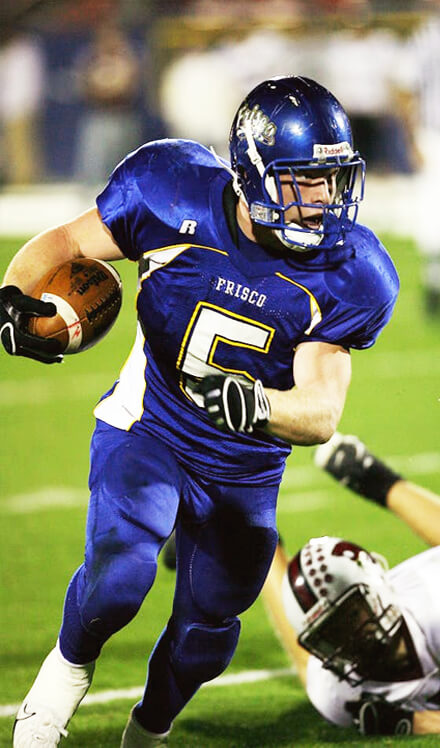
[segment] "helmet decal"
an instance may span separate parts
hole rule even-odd
[[[342,540],[340,542],[336,543],[332,550],[332,556],[345,556],[350,559],[354,561],[358,561],[362,556],[370,558],[372,560],[370,556],[364,549],[357,545],[348,541]]]
[[[255,140],[269,146],[275,145],[275,136],[277,129],[276,124],[270,120],[268,116],[262,112],[257,103],[251,110],[245,101],[239,109],[237,116],[237,136],[241,139],[246,138],[245,123],[249,122],[252,135]]]

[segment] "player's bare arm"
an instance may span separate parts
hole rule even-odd
[[[52,228],[36,236],[26,243],[13,258],[6,272],[0,292],[0,340],[8,354],[28,357],[47,364],[60,363],[65,349],[56,337],[41,337],[39,333],[34,334],[28,327],[27,320],[32,317],[55,318],[58,311],[54,303],[36,298],[32,296],[41,279],[54,268],[70,260],[84,257],[105,260],[117,260],[123,257],[112,237],[111,233],[101,220],[98,210],[94,207],[67,223]]]
[[[413,734],[440,734],[440,711],[425,710],[423,711],[415,712],[413,718]]]
[[[298,642],[297,637],[289,620],[286,615],[282,597],[282,581],[288,566],[288,558],[284,548],[278,543],[270,570],[262,590],[263,601],[270,620],[283,648],[296,668],[303,687],[306,688],[307,678],[307,665],[310,654]]]
[[[12,259],[4,277],[3,286],[10,285],[17,286],[25,294],[31,293],[39,279],[49,270],[62,262],[80,257],[91,257],[104,260],[121,260],[124,256],[117,246],[108,228],[104,225],[96,208],[91,208],[71,221],[44,231],[27,242]]]
[[[333,435],[341,417],[351,377],[351,360],[349,352],[341,346],[321,342],[301,343],[296,350],[294,361],[294,371],[295,387],[289,391],[264,389],[270,403],[271,415],[267,429],[273,434],[291,443],[301,445],[310,445],[325,442]]]
[[[264,387],[259,379],[251,385],[242,383],[236,376],[210,375],[201,380],[200,390],[204,398],[204,406],[209,416],[221,430],[252,433],[254,429],[264,429],[289,443],[303,446],[318,444],[328,441],[335,431],[341,417],[351,376],[351,362],[349,352],[341,346],[319,342],[299,344],[294,361],[294,376],[296,384],[291,390],[278,390]]]
[[[424,541],[433,546],[440,545],[440,497],[427,489],[405,480],[399,480],[388,491],[386,502],[387,507],[398,516]]]

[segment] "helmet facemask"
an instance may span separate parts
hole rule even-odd
[[[251,219],[256,223],[272,229],[279,240],[288,247],[297,251],[307,251],[315,248],[324,249],[332,248],[343,240],[346,233],[351,230],[356,221],[360,202],[363,198],[365,167],[363,160],[353,156],[347,164],[340,158],[314,163],[297,163],[290,160],[280,160],[273,162],[265,168],[262,177],[262,190],[264,199],[251,202],[249,208]],[[301,194],[301,182],[305,174],[311,180],[324,177],[333,170],[337,170],[335,195],[330,203],[305,203]],[[295,198],[286,203],[283,196],[282,181],[287,176],[291,181]],[[307,225],[307,216],[303,217],[304,209],[320,215],[321,220],[316,222],[316,226]],[[299,215],[297,221],[288,216],[292,208],[297,208]]]
[[[299,643],[323,662],[323,666],[336,674],[341,680],[345,680],[353,686],[361,684],[363,681],[381,679],[378,675],[383,667],[383,662],[390,656],[399,640],[402,627],[402,615],[394,603],[384,604],[378,591],[365,584],[358,584],[350,587],[327,607],[299,636]]]
[[[322,661],[324,667],[330,669],[340,679],[356,685],[366,680],[405,680],[421,670],[414,647],[394,591],[386,576],[386,560],[378,554],[369,552],[356,544],[340,538],[325,536],[311,539],[290,561],[282,584],[282,593],[286,614],[302,646]]]

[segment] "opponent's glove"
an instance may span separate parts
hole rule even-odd
[[[412,733],[413,719],[413,712],[388,703],[382,699],[372,696],[354,702],[347,703],[346,707],[353,715],[353,721],[361,735],[407,735]]]
[[[371,453],[363,443],[356,436],[344,435],[336,432],[328,442],[319,446],[315,451],[314,458],[315,464],[331,474],[335,479],[355,492],[381,505],[386,507],[386,498],[389,490],[402,476],[397,473]]]
[[[61,362],[63,357],[60,353],[62,347],[60,342],[54,339],[46,339],[26,332],[28,318],[32,316],[44,317],[53,317],[57,312],[55,304],[42,301],[26,295],[16,286],[9,285],[0,289],[0,340],[8,354],[28,357],[44,363],[50,363]]]
[[[267,423],[270,417],[270,405],[263,388],[262,382],[258,380],[248,386],[232,376],[210,375],[202,380],[198,388],[204,399],[204,406],[210,418],[219,428],[232,432],[241,432],[252,433],[254,429],[263,428]]]

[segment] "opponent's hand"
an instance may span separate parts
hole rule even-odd
[[[209,375],[202,380],[198,388],[204,399],[204,406],[210,418],[219,428],[232,432],[252,433],[254,429],[263,428],[267,423],[270,417],[270,405],[263,388],[262,382],[258,380],[248,386],[233,376]]]
[[[355,435],[344,435],[336,432],[328,442],[319,446],[315,451],[314,456],[315,464],[330,474],[338,481],[356,493],[386,507],[386,499],[389,489],[402,477],[369,451],[365,444]]]
[[[61,362],[63,358],[61,354],[61,345],[59,341],[52,339],[46,339],[26,332],[28,318],[32,316],[45,317],[52,317],[57,313],[56,306],[50,302],[45,302],[26,295],[16,286],[9,285],[0,289],[0,340],[8,354],[28,357],[44,363],[52,363]]]
[[[347,703],[346,707],[353,715],[353,721],[361,735],[407,735],[412,733],[413,717],[413,712],[388,703],[380,698],[370,696],[355,702],[351,702]]]

